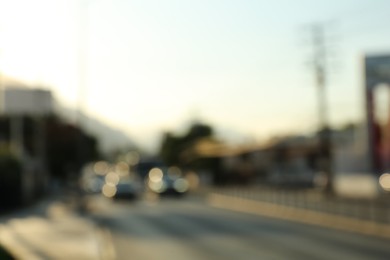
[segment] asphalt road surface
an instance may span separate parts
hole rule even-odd
[[[177,199],[164,198],[159,200],[148,200],[113,202],[101,199],[96,199],[91,204],[92,211],[89,215],[101,225],[110,231],[112,241],[117,259],[170,259],[174,260],[207,259],[325,259],[352,259],[356,260],[365,259],[390,259],[390,240],[346,232],[293,222],[273,219],[249,214],[214,208],[209,205],[204,200],[187,198]]]

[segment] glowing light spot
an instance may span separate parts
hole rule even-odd
[[[104,161],[99,161],[94,164],[93,169],[96,174],[103,175],[107,172],[108,168],[108,164]]]
[[[198,175],[194,172],[189,172],[188,174],[187,172],[186,178],[189,184],[189,189],[195,190],[199,187],[200,181]]]
[[[121,176],[127,176],[129,173],[129,166],[126,162],[122,161],[118,163],[117,163],[115,167],[115,171]]]
[[[381,188],[387,191],[390,191],[390,173],[385,173],[381,175],[379,179],[380,186],[383,187]]]
[[[166,184],[164,182],[160,181],[159,182],[149,181],[148,184],[149,187],[152,191],[160,193],[165,191],[166,189]]]
[[[105,178],[105,182],[108,184],[111,184],[115,186],[116,185],[119,183],[120,178],[118,174],[114,172],[111,172],[107,174]]]
[[[162,170],[158,168],[154,168],[149,171],[149,179],[153,182],[158,182],[162,180],[163,174]]]
[[[117,190],[115,185],[109,184],[105,184],[102,189],[102,192],[105,197],[111,198],[116,195]]]
[[[140,157],[138,153],[134,151],[132,152],[130,152],[126,154],[126,159],[128,163],[132,166],[133,166],[139,163]]]
[[[174,182],[174,186],[175,190],[182,193],[187,191],[189,187],[188,182],[186,180],[182,179],[178,179]]]
[[[181,176],[181,170],[177,167],[173,166],[168,169],[168,173],[169,177],[173,178],[177,178]]]

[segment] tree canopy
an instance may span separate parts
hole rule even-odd
[[[213,130],[211,126],[204,124],[196,123],[191,126],[187,132],[187,133],[182,136],[177,136],[169,132],[164,133],[162,140],[160,151],[160,156],[164,162],[168,165],[182,165],[183,163],[181,157],[184,151],[188,149],[193,146],[195,142],[202,138],[209,137],[213,137]]]

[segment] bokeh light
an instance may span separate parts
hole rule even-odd
[[[110,184],[115,186],[116,185],[119,183],[120,178],[118,174],[114,172],[111,172],[106,175],[105,180],[106,184]]]
[[[173,167],[169,167],[168,170],[168,174],[170,178],[177,178],[181,176],[181,171],[178,167],[172,166]]]
[[[134,151],[130,152],[126,154],[126,159],[128,163],[132,166],[133,166],[139,163],[140,157],[138,153]]]
[[[191,190],[195,190],[199,187],[200,181],[198,175],[194,172],[191,171],[186,174],[186,178],[188,182],[189,186],[190,191]]]
[[[167,187],[166,188],[166,184],[162,181],[149,181],[148,184],[149,187],[152,191],[160,193],[165,191]]]
[[[150,170],[149,175],[149,179],[153,182],[158,182],[162,180],[163,174],[162,170],[158,168],[154,168]]]
[[[99,161],[94,164],[93,169],[96,174],[102,175],[106,174],[106,171],[107,173],[109,167],[107,163],[108,162],[103,161]]]
[[[103,186],[102,191],[103,195],[108,198],[112,198],[116,194],[117,190],[115,185],[109,184],[107,183]]]
[[[122,161],[118,163],[117,163],[115,167],[115,169],[116,173],[123,177],[126,176],[128,176],[129,172],[129,166],[126,162]]]
[[[390,173],[385,173],[380,176],[379,181],[381,188],[387,191],[390,191]]]
[[[187,191],[189,187],[188,182],[184,179],[180,179],[182,178],[178,179],[174,182],[174,186],[175,190],[182,193]]]

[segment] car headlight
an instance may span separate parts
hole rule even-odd
[[[105,197],[110,198],[114,197],[116,195],[117,191],[117,189],[115,185],[109,184],[105,184],[102,189],[102,192]]]
[[[149,188],[153,191],[159,193],[164,192],[166,189],[166,184],[162,181],[157,182],[153,181],[149,181],[148,184]]]
[[[382,189],[386,191],[390,191],[390,173],[385,173],[381,175],[379,179],[379,183]]]
[[[181,193],[182,193],[187,191],[189,187],[188,182],[184,179],[178,178],[180,179],[175,180],[173,186],[175,190]]]

